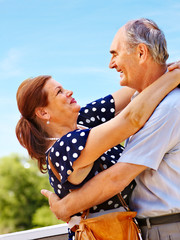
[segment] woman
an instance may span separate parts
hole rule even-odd
[[[148,119],[157,105],[167,93],[177,86],[180,81],[178,72],[174,72],[166,74],[147,88],[138,96],[122,111],[122,110],[129,102],[134,91],[132,89],[124,88],[111,95],[95,101],[80,109],[80,107],[72,96],[72,91],[65,90],[61,85],[49,76],[40,76],[36,78],[25,80],[20,86],[17,93],[17,101],[19,110],[22,116],[16,127],[16,134],[19,141],[28,151],[29,155],[33,158],[37,159],[39,167],[42,173],[46,170],[46,163],[48,169],[50,182],[56,194],[61,198],[68,194],[72,190],[80,187],[91,178],[101,171],[100,164],[107,168],[116,163],[121,154],[123,148],[118,144],[140,129]],[[115,197],[98,206],[94,206],[89,212],[95,213],[101,210],[117,209],[121,206],[117,197]],[[132,182],[122,193],[123,197],[127,200],[127,195],[129,196],[134,186]],[[49,164],[50,160],[61,176],[61,182],[55,177]],[[69,239],[74,235],[70,232]]]

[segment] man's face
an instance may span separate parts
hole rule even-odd
[[[125,29],[123,26],[117,33],[114,38],[112,44],[110,48],[110,52],[112,55],[109,65],[110,68],[115,68],[119,73],[120,71],[120,79],[121,77],[120,84],[122,86],[128,86],[132,88],[134,88],[138,90],[138,86],[140,83],[138,82],[139,76],[139,63],[137,55],[136,49],[129,53],[127,49],[127,42],[126,38]]]

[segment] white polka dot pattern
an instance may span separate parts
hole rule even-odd
[[[70,147],[68,145],[66,148],[67,153],[68,152],[70,151]]]
[[[85,132],[81,132],[80,135],[81,136],[85,136]]]
[[[58,168],[60,164],[59,163],[59,162],[56,162],[55,164]]]
[[[72,143],[76,143],[77,141],[76,137],[75,139],[74,137],[72,140]]]
[[[66,161],[67,160],[67,156],[63,156],[63,161]]]
[[[51,181],[54,182],[54,178],[52,177],[51,176]]]
[[[57,150],[55,154],[57,158],[58,157],[59,157],[60,154]]]
[[[54,144],[50,149],[50,156],[53,164],[58,171],[61,179],[61,183],[56,179],[51,170],[49,164],[47,164],[49,175],[50,183],[57,195],[62,198],[66,195],[73,189],[80,187],[82,185],[74,185],[68,182],[68,176],[72,173],[73,169],[72,167],[73,163],[80,155],[86,144],[87,139],[90,129],[77,129],[77,130],[70,132],[65,135]],[[114,117],[115,110],[114,103],[114,99],[110,95],[106,97],[93,102],[89,104],[84,108],[81,108],[80,113],[78,117],[78,124],[91,128],[109,120]],[[101,171],[99,164],[102,163],[103,167],[106,169],[116,163],[124,149],[119,145],[105,152],[94,164],[93,168],[89,175],[89,179],[96,175]],[[93,207],[91,211],[93,212],[102,211],[102,209],[111,209],[116,208],[120,206],[118,201],[112,198],[104,203]],[[126,192],[123,196],[126,201],[128,196]],[[131,192],[135,185],[131,185],[132,189],[130,188]],[[88,181],[85,178],[84,182]]]
[[[102,107],[101,112],[105,112],[106,110],[107,109],[103,108]]]
[[[84,147],[83,146],[79,146],[78,149],[79,151],[80,149],[80,151],[84,149]]]
[[[77,152],[76,154],[75,152],[73,155],[73,158],[77,158],[78,156]]]

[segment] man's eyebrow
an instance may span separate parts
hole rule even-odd
[[[114,50],[110,50],[111,55],[112,54],[116,53],[116,51]]]

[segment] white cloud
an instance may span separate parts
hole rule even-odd
[[[0,78],[3,78],[19,76],[22,74],[22,70],[20,66],[19,67],[23,55],[21,50],[14,48],[10,49],[9,50],[4,58],[0,62]]]
[[[55,69],[52,70],[58,72],[63,73],[67,73],[68,71],[68,74],[73,73],[71,74],[76,74],[91,73],[106,73],[108,71],[108,67],[107,69],[105,68],[88,67],[87,67],[65,67],[61,68]]]

